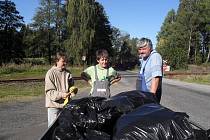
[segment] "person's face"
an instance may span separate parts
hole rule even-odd
[[[109,59],[104,57],[103,57],[98,60],[97,61],[99,65],[103,68],[107,68],[108,66]]]
[[[60,58],[59,61],[56,62],[58,68],[65,69],[66,68],[66,64],[67,64],[66,60],[62,58]]]
[[[146,46],[138,49],[138,52],[140,56],[144,59],[145,59],[149,56],[151,52],[151,48],[147,45]]]

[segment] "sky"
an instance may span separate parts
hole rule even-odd
[[[177,10],[179,5],[179,0],[97,0],[104,8],[105,11],[108,17],[108,19],[110,23],[110,25],[114,26],[120,29],[120,30],[129,34],[131,38],[135,37],[139,38],[144,37],[150,38],[152,41],[155,48],[157,42],[156,37],[161,27],[168,12],[172,9]],[[16,5],[17,9],[24,18],[25,23],[27,24],[32,22],[32,19],[39,5],[39,0],[10,0],[13,1]]]

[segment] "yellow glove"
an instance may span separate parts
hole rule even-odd
[[[73,86],[69,88],[69,92],[71,93],[71,97],[75,96],[77,94],[78,90],[78,88],[74,86]]]
[[[64,106],[65,105],[69,102],[69,97],[67,97],[64,102]]]
[[[64,104],[65,105],[69,102],[71,97],[73,97],[77,94],[78,90],[78,88],[74,86],[70,87],[69,90],[70,96],[69,96],[65,99]]]

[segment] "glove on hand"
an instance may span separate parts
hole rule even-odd
[[[71,97],[73,97],[77,94],[78,90],[78,88],[74,86],[70,87],[69,90],[70,96],[69,96],[65,99],[64,104],[65,105],[69,102]]]

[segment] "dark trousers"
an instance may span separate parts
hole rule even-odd
[[[160,103],[162,92],[162,87],[161,87],[157,89],[155,96],[157,102]],[[138,78],[136,81],[136,90],[140,90],[140,82]],[[152,92],[151,94],[153,94]]]

